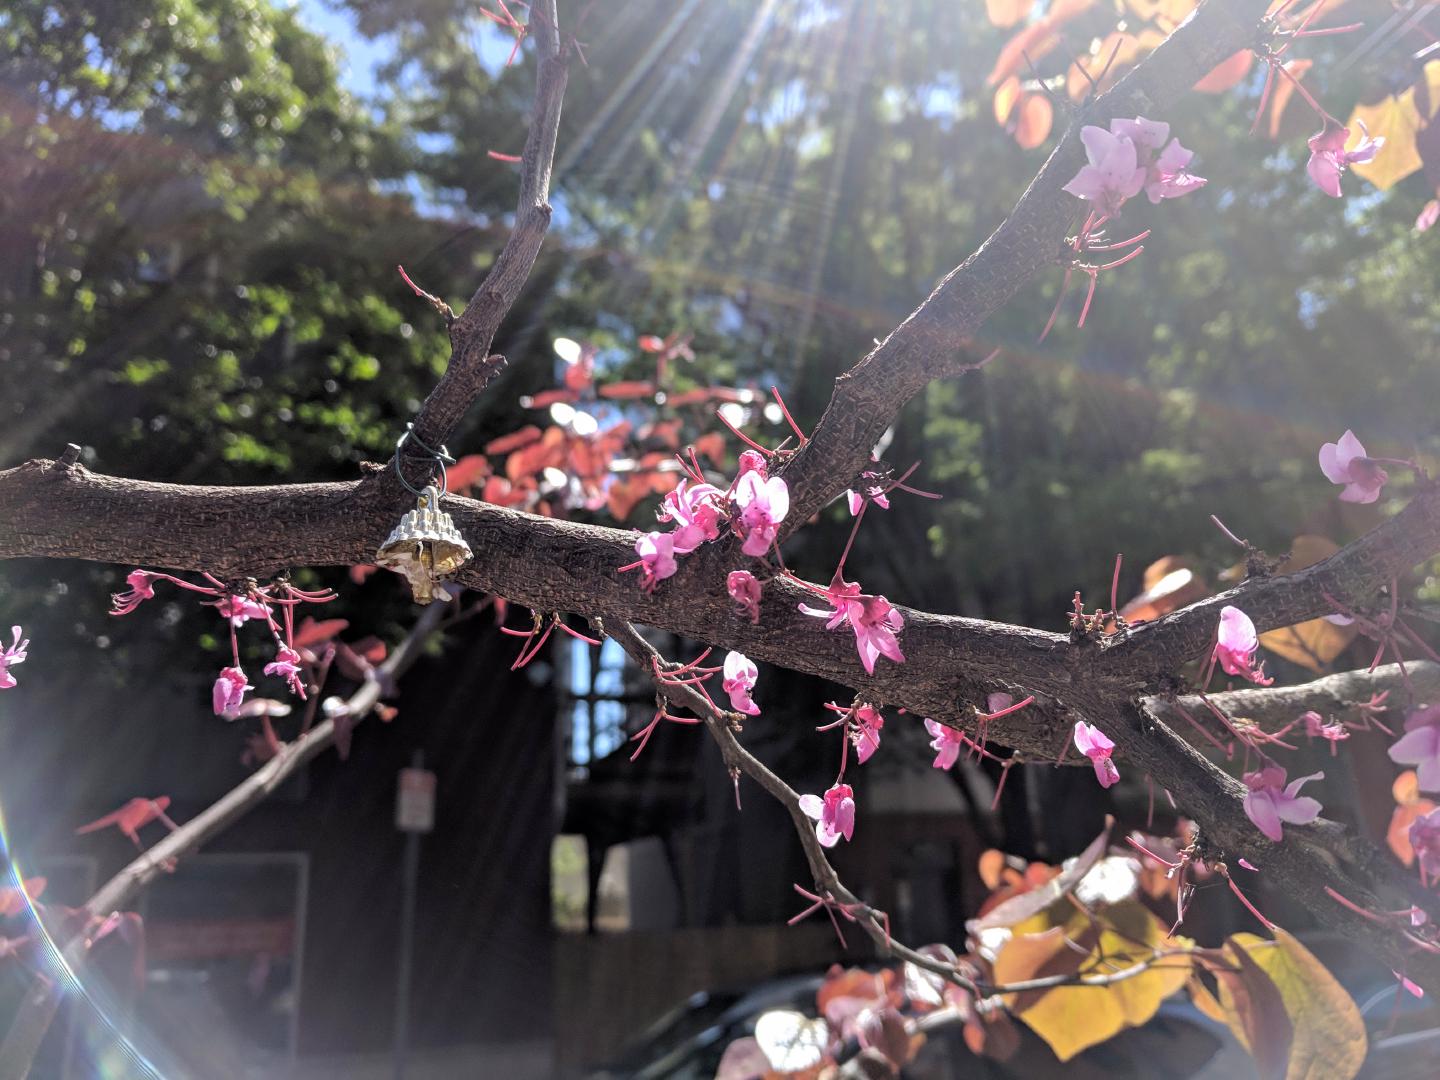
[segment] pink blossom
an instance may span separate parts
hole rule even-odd
[[[1323,716],[1312,710],[1301,715],[1300,720],[1304,723],[1307,736],[1313,738],[1323,738],[1333,743],[1350,738],[1350,731],[1341,723],[1326,723]]]
[[[860,482],[857,489],[847,489],[846,493],[849,512],[856,517],[866,502],[871,502],[881,509],[889,509],[889,502],[886,488],[881,481],[881,474],[871,469],[866,469],[860,476]],[[872,455],[872,461],[876,460]]]
[[[1368,458],[1364,446],[1348,428],[1337,443],[1324,443],[1319,453],[1319,465],[1328,480],[1345,487],[1339,497],[1341,501],[1366,504],[1376,502],[1382,488],[1389,478],[1387,472]]]
[[[1327,119],[1323,130],[1307,140],[1312,154],[1306,167],[1310,178],[1323,193],[1336,198],[1341,197],[1340,177],[1350,164],[1370,162],[1385,143],[1384,137],[1372,139],[1361,122],[1362,138],[1353,150],[1345,150],[1350,134],[1349,129],[1333,119]]]
[[[760,478],[765,479],[768,474],[766,460],[763,454],[755,450],[746,450],[739,453],[737,478],[742,477],[747,473],[754,472],[758,474]]]
[[[1440,809],[1435,809],[1413,821],[1407,834],[1422,872],[1427,878],[1440,877]]]
[[[879,747],[884,720],[883,715],[873,706],[865,704],[855,708],[852,717],[851,737],[854,744],[859,762],[864,765]]]
[[[741,475],[737,483],[734,500],[739,510],[737,530],[744,539],[742,550],[746,555],[763,556],[775,542],[779,525],[787,515],[789,508],[788,488],[783,479],[776,477],[767,480],[757,471],[752,470]]]
[[[732,708],[739,712],[751,715],[759,715],[761,710],[755,705],[750,696],[758,677],[757,666],[743,654],[735,651],[729,651],[724,661],[722,675],[722,687],[729,697]]]
[[[1205,184],[1206,179],[1189,174],[1185,170],[1193,158],[1193,153],[1182,146],[1178,139],[1169,139],[1170,127],[1168,123],[1137,117],[1133,119],[1113,119],[1110,126],[1112,134],[1129,138],[1136,146],[1138,163],[1145,171],[1144,190],[1152,203],[1189,194]]]
[[[727,592],[735,602],[737,614],[748,618],[752,624],[758,624],[760,617],[759,608],[762,590],[761,584],[750,571],[736,570],[727,575]]]
[[[888,498],[883,489],[877,486],[868,486],[863,492],[852,489],[847,489],[846,494],[849,511],[853,517],[858,515],[862,507],[868,499],[881,509],[888,509],[890,504]]]
[[[21,627],[17,625],[12,627],[12,644],[8,647],[0,648],[0,689],[9,689],[17,685],[17,681],[9,671],[9,667],[22,663],[26,660],[29,640],[21,638]]]
[[[1062,190],[1093,203],[1099,212],[1107,216],[1116,214],[1125,201],[1136,194],[1146,185],[1146,170],[1139,163],[1136,145],[1129,137],[1118,135],[1094,125],[1087,125],[1081,129],[1081,138],[1086,150],[1088,162]]]
[[[250,599],[234,595],[227,595],[216,602],[215,607],[220,614],[228,618],[233,626],[239,627],[251,618],[268,619],[268,612],[265,606]]]
[[[1224,671],[1228,674],[1241,676],[1259,685],[1269,685],[1273,680],[1265,677],[1262,668],[1255,664],[1255,655],[1258,649],[1258,638],[1252,621],[1243,611],[1227,604],[1221,611],[1218,638],[1214,653]]]
[[[281,643],[277,648],[276,659],[264,667],[264,674],[283,677],[293,693],[303,699],[306,695],[303,681],[300,676],[302,658],[298,652]]]
[[[936,756],[931,766],[940,769],[949,769],[954,765],[964,744],[960,732],[927,718],[924,722],[926,730],[932,735],[931,748],[936,751]]]
[[[882,655],[898,663],[906,660],[895,636],[903,627],[903,618],[885,597],[861,594],[859,584],[844,582],[838,571],[825,593],[832,609],[815,608],[801,603],[799,610],[808,615],[827,619],[826,628],[833,631],[848,622],[856,635],[858,653],[867,674],[873,674],[876,659]]]
[[[129,587],[127,591],[112,594],[113,615],[124,615],[133,611],[143,602],[154,597],[153,581],[160,575],[137,569],[127,575],[126,582]]]
[[[1077,749],[1091,760],[1097,780],[1103,788],[1108,788],[1120,780],[1120,776],[1117,768],[1111,759],[1115,744],[1097,728],[1083,721],[1077,721],[1074,728],[1073,737]]]
[[[672,533],[674,554],[686,554],[696,549],[704,542],[716,539],[719,534],[723,494],[715,486],[705,483],[690,486],[683,478],[674,490],[665,496],[657,519],[663,522],[675,521],[678,527]]]
[[[216,715],[226,716],[232,713],[242,704],[245,692],[254,688],[247,681],[245,673],[238,667],[228,667],[223,669],[214,684],[212,695],[213,710]]]
[[[826,630],[834,630],[845,624],[849,619],[852,608],[859,608],[858,599],[862,594],[858,583],[844,582],[838,569],[825,593],[827,601],[831,606],[829,610],[802,604],[798,605],[798,610],[805,614],[827,619]]]
[[[1392,973],[1400,983],[1401,987],[1413,996],[1417,998],[1424,998],[1424,991],[1422,988],[1399,972],[1392,969]]]
[[[876,659],[882,655],[897,663],[903,663],[905,659],[895,634],[903,628],[903,618],[884,596],[863,596],[858,606],[860,611],[851,610],[850,621],[857,638],[857,647],[862,664],[868,674],[873,674]]]
[[[1430,705],[1411,712],[1405,722],[1405,734],[1389,748],[1388,754],[1395,763],[1416,766],[1419,789],[1426,791],[1440,791],[1440,705]]]
[[[855,805],[852,788],[848,785],[837,783],[825,792],[823,798],[812,794],[800,795],[798,805],[801,812],[816,822],[815,832],[820,842],[824,847],[833,847],[842,836],[847,840],[852,839],[855,823]]]
[[[1422,233],[1427,231],[1440,221],[1440,199],[1431,199],[1425,203],[1414,224],[1414,228],[1417,233]]]
[[[656,532],[649,532],[638,537],[635,543],[635,551],[640,555],[642,571],[642,588],[647,592],[653,592],[658,582],[674,575],[677,569],[677,565],[674,555],[674,541],[672,535]]]
[[[1321,771],[1298,779],[1285,786],[1286,770],[1277,765],[1270,765],[1260,770],[1244,774],[1243,781],[1250,790],[1243,800],[1245,813],[1264,835],[1277,843],[1283,839],[1282,823],[1301,824],[1313,821],[1320,814],[1321,804],[1315,799],[1298,795],[1299,788],[1311,780],[1324,778]]]

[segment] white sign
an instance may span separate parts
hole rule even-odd
[[[398,830],[410,832],[427,833],[433,829],[436,782],[436,773],[418,768],[404,768],[399,771],[396,805],[395,823]]]

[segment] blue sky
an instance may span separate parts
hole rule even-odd
[[[341,80],[346,89],[360,97],[372,94],[375,85],[374,68],[389,57],[390,50],[385,42],[368,40],[358,33],[353,17],[348,10],[335,10],[324,0],[299,0],[296,8],[305,24],[338,46],[343,54],[341,69]]]

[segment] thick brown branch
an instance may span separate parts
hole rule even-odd
[[[1206,0],[1192,17],[1113,88],[1077,114],[1069,130],[1008,217],[975,253],[943,279],[927,299],[890,335],[837,381],[832,397],[808,445],[795,455],[783,473],[790,487],[791,509],[786,531],[795,529],[848,486],[867,464],[871,450],[910,398],[934,378],[957,374],[978,358],[965,353],[981,326],[1035,274],[1060,266],[1063,242],[1083,204],[1061,190],[1085,161],[1079,131],[1084,124],[1106,125],[1114,117],[1152,116],[1178,99],[1219,62],[1257,39],[1257,23],[1269,0]]]
[[[1233,718],[1250,719],[1270,731],[1290,723],[1309,709],[1319,712],[1327,719],[1363,725],[1368,714],[1364,707],[1375,694],[1388,693],[1403,703],[1413,691],[1414,702],[1440,701],[1440,665],[1427,661],[1406,662],[1404,672],[1397,663],[1378,667],[1373,672],[1362,670],[1339,673],[1295,686],[1252,688],[1209,694],[1208,701]],[[1188,738],[1187,724],[1171,702],[1156,697],[1145,702],[1146,709]],[[1203,700],[1198,695],[1183,695],[1178,703],[1193,716],[1203,720],[1210,715]]]
[[[751,657],[815,674],[855,688],[875,700],[948,721],[969,720],[987,692],[1000,689],[1040,694],[1040,703],[991,727],[990,737],[1041,756],[1054,756],[1072,719],[1060,715],[1080,655],[1061,634],[903,609],[905,665],[882,660],[871,677],[862,669],[851,631],[826,632],[821,620],[798,613],[797,604],[815,597],[783,579],[768,582],[759,626],[737,615],[723,585],[727,571],[754,561],[727,562],[723,548],[712,544],[681,560],[681,571],[650,596],[641,591],[635,573],[621,574],[618,568],[634,561],[633,533],[528,515],[457,497],[445,503],[476,554],[460,582],[542,611],[566,610],[631,619],[746,652]],[[129,481],[37,461],[0,473],[0,558],[26,556],[73,557],[147,567],[212,572],[224,578],[268,576],[295,565],[349,565],[369,561],[394,524],[394,508],[380,489],[357,483],[245,488],[211,488]]]
[[[1418,903],[1433,919],[1440,913],[1440,905],[1386,853],[1336,823],[1322,819],[1305,826],[1286,825],[1283,843],[1270,842],[1251,822],[1243,810],[1244,785],[1221,770],[1154,715],[1138,706],[1129,706],[1107,720],[1105,728],[1127,759],[1161,783],[1199,826],[1203,858],[1231,861],[1243,856],[1256,866],[1271,891],[1296,898],[1322,923],[1340,931],[1431,992],[1440,989],[1440,953],[1419,949],[1406,936],[1402,926],[1389,929],[1361,917],[1328,897],[1327,886],[1372,912],[1394,911]]]
[[[1149,623],[1138,625],[1107,644],[1100,667],[1107,677],[1143,689],[1152,686],[1154,678],[1206,653],[1214,644],[1221,608],[1232,604],[1247,613],[1261,632],[1337,612],[1327,595],[1355,609],[1369,612],[1381,607],[1377,591],[1440,550],[1440,485],[1424,488],[1403,510],[1320,563],[1294,573],[1249,579],[1236,588],[1201,601]]]

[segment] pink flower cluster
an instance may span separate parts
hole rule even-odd
[[[1365,448],[1351,430],[1347,429],[1338,441],[1324,443],[1319,453],[1319,465],[1326,478],[1335,484],[1345,486],[1339,496],[1340,501],[1364,504],[1374,503],[1389,478],[1386,471],[1367,456]]]
[[[676,527],[668,533],[653,531],[638,536],[634,545],[640,561],[621,570],[640,569],[642,588],[648,592],[678,571],[676,556],[688,554],[706,542],[720,538],[721,526],[728,522],[742,541],[742,553],[754,557],[764,556],[774,544],[789,507],[788,487],[780,477],[767,477],[764,459],[755,452],[741,454],[741,471],[728,493],[702,480],[682,479],[675,489],[666,496],[657,517],[660,522],[674,522]],[[751,576],[749,584],[741,580],[726,583],[748,616],[752,614],[750,597],[753,592],[753,621],[758,621],[759,586]],[[743,589],[744,601],[736,593],[736,588]]]
[[[1102,788],[1109,788],[1120,780],[1120,773],[1111,758],[1115,744],[1097,728],[1083,721],[1077,721],[1073,734],[1075,744],[1078,750],[1091,761],[1096,777]]]
[[[1407,716],[1404,726],[1406,733],[1390,747],[1388,754],[1395,763],[1415,766],[1420,790],[1431,792],[1440,791],[1440,704],[1431,704],[1414,710]]]
[[[17,686],[17,679],[9,672],[10,667],[22,663],[26,660],[29,640],[21,637],[21,626],[12,626],[12,644],[7,647],[0,647],[0,689],[8,689]]]
[[[1258,637],[1252,620],[1240,609],[1227,605],[1222,607],[1216,645],[1213,655],[1227,675],[1243,677],[1259,685],[1268,685],[1274,681],[1264,675],[1263,665],[1257,665],[1255,660],[1258,649]]]
[[[233,664],[222,669],[212,688],[212,706],[215,714],[232,720],[239,716],[246,692],[253,689],[241,665],[236,630],[251,620],[264,620],[276,645],[276,659],[264,667],[264,674],[283,678],[292,692],[303,699],[307,695],[301,668],[307,659],[294,645],[293,608],[302,603],[323,603],[335,598],[331,591],[305,592],[284,581],[261,588],[251,587],[247,594],[237,593],[213,575],[203,574],[209,585],[198,585],[170,575],[136,569],[126,576],[127,590],[112,595],[112,615],[124,615],[132,612],[142,603],[155,597],[155,582],[163,581],[210,598],[201,602],[214,608],[229,623]],[[283,629],[273,613],[276,607],[282,615]]]
[[[903,628],[903,617],[884,597],[861,594],[859,583],[844,582],[838,570],[828,589],[824,593],[830,608],[818,608],[803,604],[797,606],[803,614],[827,619],[826,630],[834,630],[848,624],[855,633],[858,653],[867,674],[873,674],[876,660],[882,654],[898,664],[905,660],[895,634]]]
[[[1278,765],[1269,765],[1259,770],[1244,774],[1243,780],[1249,791],[1243,802],[1245,813],[1263,834],[1273,841],[1280,842],[1283,838],[1282,823],[1303,824],[1313,821],[1320,814],[1321,804],[1313,798],[1298,795],[1299,789],[1310,780],[1323,779],[1322,771],[1298,779],[1286,785],[1286,770]]]
[[[852,789],[848,784],[836,783],[824,793],[823,798],[812,794],[800,795],[798,804],[801,812],[816,822],[815,831],[820,843],[826,847],[834,847],[841,837],[849,841],[853,836],[856,808]]]
[[[1372,161],[1385,142],[1384,137],[1372,138],[1361,122],[1362,137],[1353,150],[1345,150],[1350,137],[1349,129],[1330,117],[1326,117],[1323,129],[1307,141],[1311,154],[1307,167],[1308,176],[1322,192],[1334,198],[1341,198],[1340,180],[1349,165]]]
[[[1416,819],[1410,826],[1408,836],[1422,874],[1423,879],[1432,880],[1440,877],[1440,809],[1436,809]]]
[[[954,729],[927,718],[924,722],[925,727],[932,737],[930,747],[937,752],[931,766],[938,769],[948,769],[954,766],[965,743],[962,733]]]
[[[750,695],[758,679],[758,670],[755,664],[741,652],[729,651],[724,661],[722,671],[722,688],[729,698],[732,708],[739,712],[749,715],[760,715],[760,710],[751,699]]]
[[[1098,212],[1107,217],[1116,215],[1126,201],[1143,190],[1152,203],[1189,194],[1205,184],[1207,180],[1185,172],[1194,155],[1175,139],[1169,139],[1169,123],[1137,118],[1112,120],[1109,130],[1093,125],[1083,127],[1080,134],[1089,161],[1062,190],[1094,204]]]

